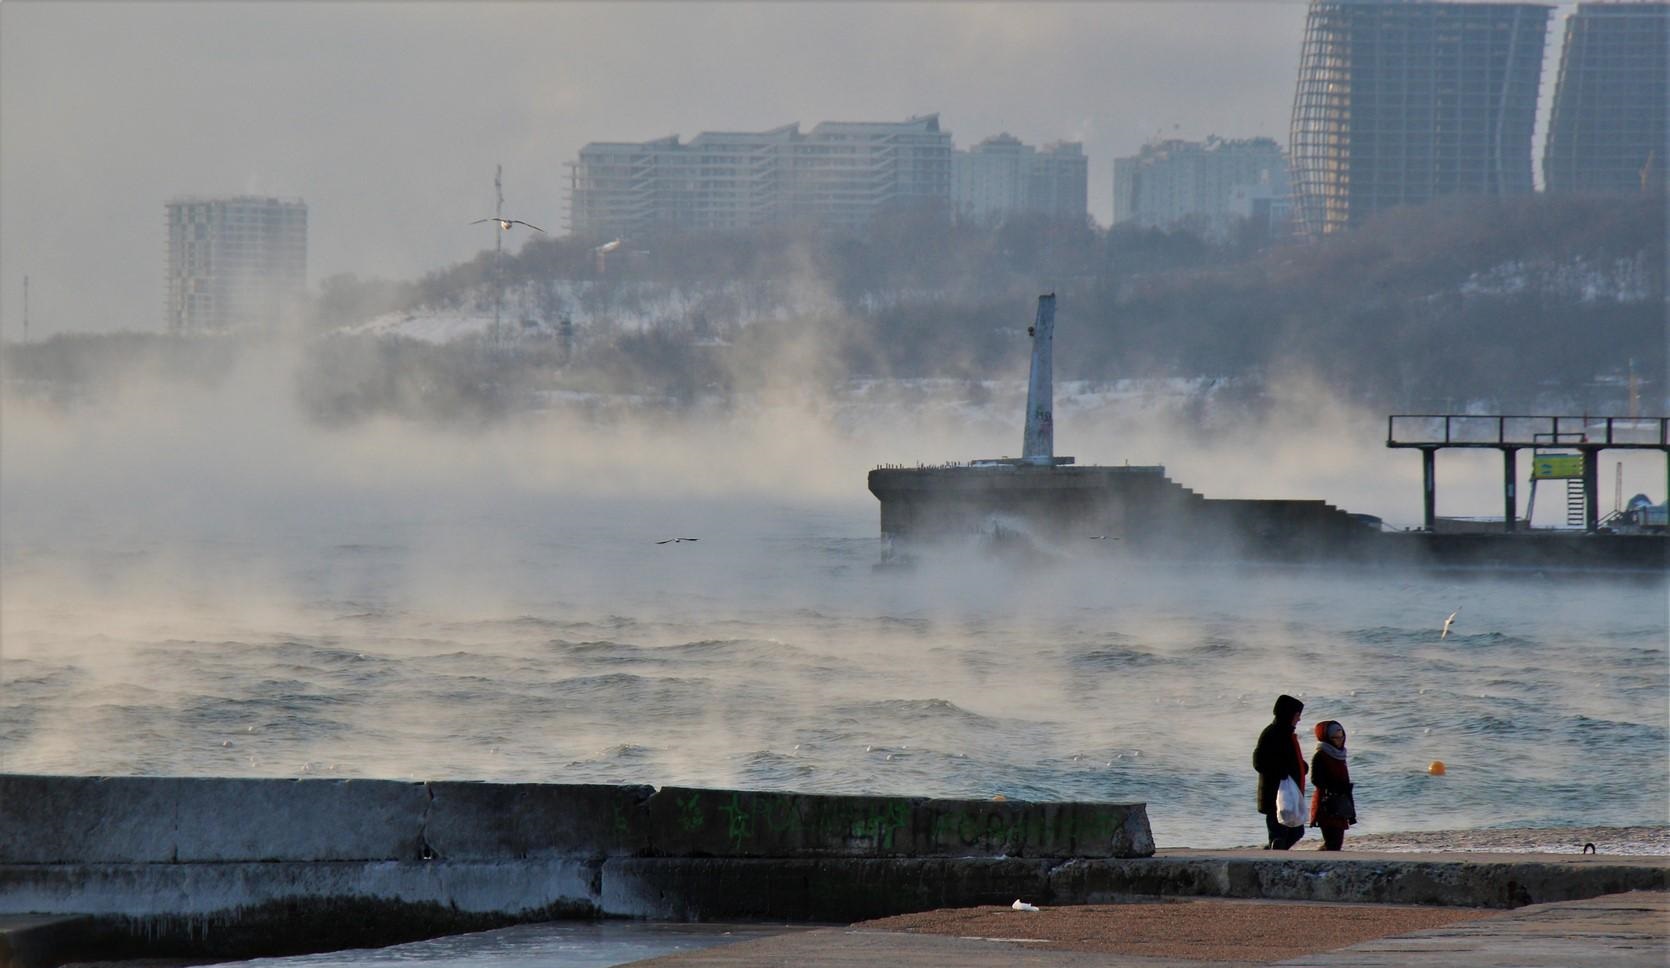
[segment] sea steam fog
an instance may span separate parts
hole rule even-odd
[[[79,408],[8,398],[1,427],[0,770],[56,773],[388,777],[712,785],[784,790],[1146,801],[1160,843],[1206,846],[1259,842],[1248,755],[1279,691],[1303,697],[1308,725],[1324,717],[1347,723],[1364,832],[1480,826],[1662,823],[1670,792],[1670,648],[1664,579],[1175,566],[1127,559],[1093,541],[1023,562],[987,556],[975,541],[923,557],[913,569],[878,569],[877,506],[863,486],[870,465],[1010,455],[1019,447],[1021,383],[820,383],[788,381],[725,411],[579,413],[557,407],[461,427],[382,418],[329,427],[307,419],[296,402],[296,354],[269,347],[212,387],[139,379]],[[1066,385],[1059,396],[1057,449],[1087,463],[1165,464],[1173,478],[1210,496],[1310,496],[1407,525],[1419,514],[1418,461],[1382,447],[1383,415],[1354,412],[1295,380],[1263,418],[1200,437],[1165,385]],[[1447,513],[1492,513],[1498,466],[1440,462]],[[1600,761],[1615,778],[1597,799],[1591,769]],[[1439,641],[1439,623],[1460,606],[1456,630]],[[1450,766],[1441,780],[1423,772],[1434,758]]]

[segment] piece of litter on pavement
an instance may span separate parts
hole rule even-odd
[[[1017,898],[1012,905],[1012,910],[1019,911],[1038,912],[1039,908],[1031,904],[1025,902]]]

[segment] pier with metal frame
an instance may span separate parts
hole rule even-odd
[[[1428,533],[1436,529],[1436,452],[1453,448],[1495,448],[1503,453],[1504,532],[1515,531],[1517,512],[1517,456],[1518,450],[1556,447],[1576,450],[1582,457],[1582,482],[1585,499],[1584,530],[1592,534],[1599,528],[1598,455],[1603,450],[1658,450],[1666,456],[1666,490],[1670,493],[1670,417],[1432,414],[1394,414],[1387,417],[1387,447],[1420,449],[1423,463],[1423,527]]]

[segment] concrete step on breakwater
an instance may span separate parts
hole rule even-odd
[[[1145,805],[825,796],[672,788],[379,781],[0,776],[0,915],[84,915],[76,946],[18,962],[32,967],[74,959],[149,956],[243,957],[373,945],[559,917],[846,922],[925,909],[1009,902],[1018,896],[1049,904],[1078,904],[1131,895],[1270,898],[1506,907],[1670,886],[1670,858],[1655,857],[1272,853],[1255,851],[1154,851]]]

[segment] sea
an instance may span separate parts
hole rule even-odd
[[[372,778],[671,785],[837,794],[1145,802],[1157,845],[1208,848],[1261,844],[1250,751],[1282,692],[1306,703],[1300,737],[1327,718],[1345,724],[1362,835],[1464,829],[1665,826],[1670,816],[1670,580],[1661,575],[1300,567],[1146,559],[1107,541],[1065,539],[1024,557],[995,553],[976,535],[887,564],[865,469],[911,456],[998,456],[1018,431],[1007,399],[931,407],[803,400],[676,420],[534,414],[505,426],[436,428],[392,420],[320,429],[253,381],[77,409],[10,404],[0,430],[0,771],[42,774]],[[1353,449],[1337,426],[1309,424],[1272,439],[1188,439],[1157,432],[1154,410],[1081,411],[1095,431],[1069,441],[1115,462],[1170,463],[1180,482],[1216,496],[1313,496],[1377,514],[1390,493],[1418,515],[1418,468],[1383,451],[1371,417]],[[1500,463],[1468,469],[1440,462],[1445,484],[1491,506]]]
[[[1437,573],[1155,562],[1125,557],[1090,539],[1078,555],[1013,561],[972,540],[895,568],[883,565],[874,509],[714,501],[672,504],[498,495],[443,510],[377,502],[266,508],[260,527],[160,542],[125,529],[119,507],[92,513],[80,536],[37,534],[26,516],[7,517],[0,747],[5,771],[60,774],[459,779],[505,782],[660,784],[829,793],[1146,802],[1157,844],[1214,848],[1260,842],[1249,753],[1280,692],[1305,702],[1302,738],[1323,718],[1345,724],[1363,833],[1466,827],[1664,823],[1670,799],[1665,581],[1659,576]]]

